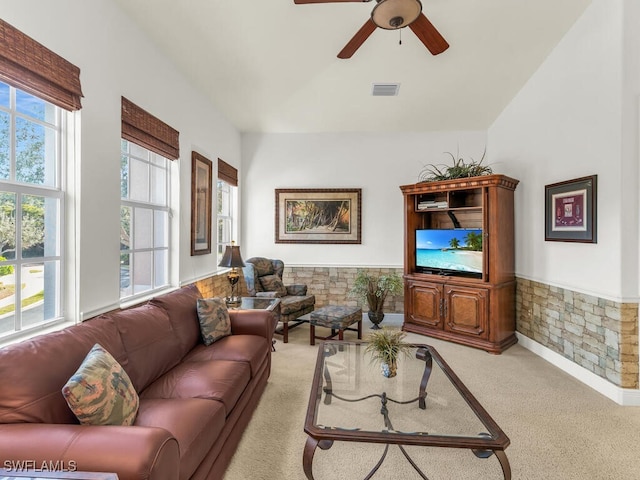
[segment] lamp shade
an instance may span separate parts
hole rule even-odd
[[[415,21],[422,12],[422,5],[419,0],[380,0],[373,10],[371,16],[372,20],[379,28],[391,30],[405,27]]]
[[[225,251],[221,260],[219,264],[220,267],[230,267],[228,268],[244,267],[245,265],[242,259],[239,246],[231,245],[233,246],[226,246]]]

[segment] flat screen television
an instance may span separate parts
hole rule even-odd
[[[454,229],[422,229],[416,230],[416,271],[422,273],[462,276],[473,278],[481,278],[483,271],[483,248],[482,244],[483,236],[481,229],[473,229],[458,228]]]

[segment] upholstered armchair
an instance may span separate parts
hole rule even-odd
[[[305,320],[297,321],[298,318],[314,310],[315,296],[307,294],[307,286],[303,284],[289,285],[284,285],[282,280],[284,268],[284,263],[280,260],[261,257],[253,257],[245,261],[245,267],[243,267],[243,273],[249,296],[276,297],[280,299],[280,321],[282,326],[277,328],[275,333],[283,335],[283,342],[287,344],[289,329],[301,324]]]

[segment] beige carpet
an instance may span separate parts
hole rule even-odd
[[[417,335],[409,334],[408,341],[433,345],[510,438],[512,444],[505,450],[515,479],[599,480],[604,479],[627,480],[640,479],[640,407],[622,407],[584,385],[519,345],[512,347],[501,355],[493,355],[474,349]],[[278,337],[269,384],[225,476],[225,480],[304,480],[302,453],[306,438],[303,428],[317,348],[309,346],[307,324],[291,330],[288,345]],[[468,450],[409,447],[409,452],[430,480],[470,479],[503,479],[497,458],[478,459]],[[384,447],[379,445],[336,442],[330,450],[316,450],[313,469],[315,479],[363,479],[378,460]],[[385,462],[373,479],[420,479],[396,447],[391,447]],[[355,332],[346,332],[345,340],[355,339]],[[367,321],[364,330],[365,337],[371,325]]]

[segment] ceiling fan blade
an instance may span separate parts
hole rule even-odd
[[[342,59],[350,58],[373,32],[377,27],[370,18],[351,39],[340,52],[337,56]]]
[[[410,28],[433,55],[437,55],[445,51],[450,46],[447,42],[422,12],[416,20],[409,25]]]
[[[296,4],[307,4],[328,3],[336,3],[357,2],[362,2],[371,1],[369,0],[294,0],[295,5]]]

